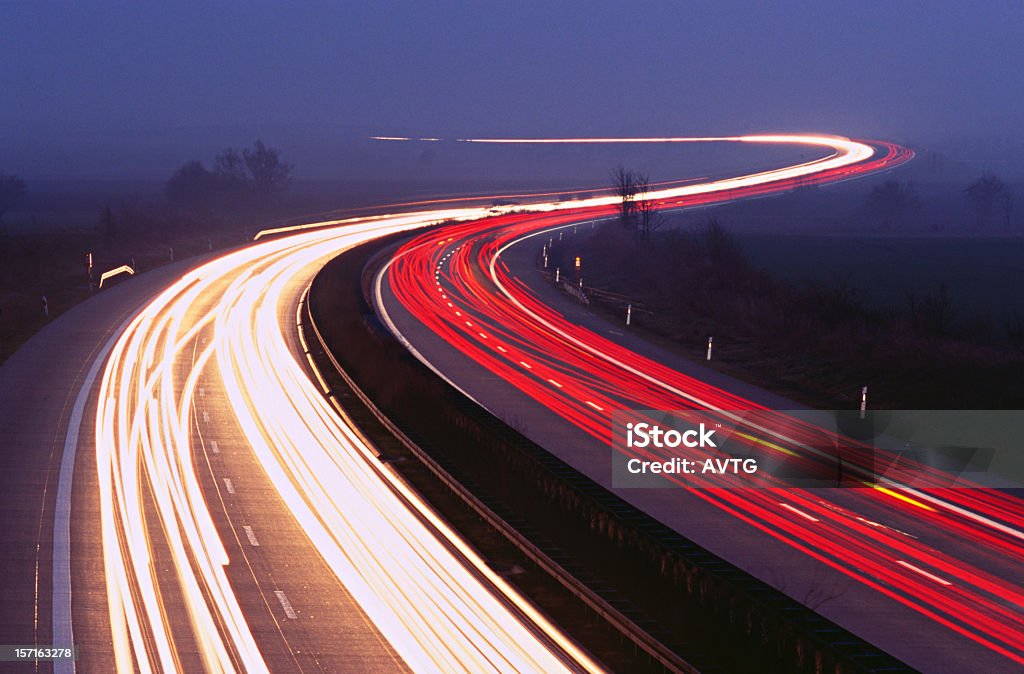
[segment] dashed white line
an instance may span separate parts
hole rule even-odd
[[[226,489],[229,494],[235,494],[235,489],[232,480],[229,478],[224,478],[223,480]]]
[[[296,620],[298,617],[290,601],[283,591],[277,590],[274,593],[281,605],[286,615],[289,619]]]
[[[792,506],[786,503],[779,503],[780,506],[812,522],[819,522],[820,520],[807,513]]]
[[[604,411],[604,408],[590,401],[585,401],[586,404],[591,407],[599,411]]]
[[[520,364],[526,368],[528,369],[532,369],[532,366],[527,363],[524,361],[520,361]]]
[[[488,337],[485,333],[481,332],[478,332],[479,336],[483,339],[488,339]]]
[[[202,413],[202,418],[204,423],[208,423],[210,421],[209,414],[205,409]]]
[[[496,348],[503,353],[507,353],[507,350],[503,347],[499,345]]]
[[[261,546],[255,535],[251,526],[249,525],[243,525],[243,529],[249,541],[252,546],[256,547]]]
[[[563,388],[563,385],[556,381],[552,379],[548,379],[547,381],[553,385],[560,389]]]
[[[210,441],[210,445],[212,453],[217,454],[219,453],[219,445],[217,441]]]
[[[901,565],[944,586],[949,586],[953,584],[950,581],[930,573],[914,565],[902,560],[896,560],[896,563]]]

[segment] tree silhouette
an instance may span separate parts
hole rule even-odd
[[[885,226],[891,226],[911,213],[919,204],[914,187],[909,183],[904,183],[894,180],[889,180],[884,183],[873,188],[869,194],[866,201],[868,209],[879,217]]]
[[[965,197],[975,214],[978,226],[983,226],[988,224],[993,213],[998,209],[1002,210],[1006,220],[1006,224],[1009,225],[1011,208],[1011,195],[1009,189],[995,174],[987,173],[964,189]]]
[[[257,195],[269,195],[280,191],[286,187],[290,181],[290,177],[292,166],[281,159],[279,151],[273,148],[266,147],[262,141],[257,140],[251,149],[247,148],[242,151],[244,164],[247,170],[250,183]]]
[[[620,213],[622,222],[628,229],[632,229],[635,225],[632,217],[635,209],[635,198],[637,194],[637,174],[620,166],[612,171],[611,176],[614,192],[620,199]]]
[[[241,150],[227,148],[215,156],[212,170],[208,170],[199,160],[192,160],[178,168],[165,186],[165,194],[169,202],[175,206],[202,210],[221,208],[234,204],[262,204],[289,185],[292,166],[282,160],[278,150],[268,147],[261,141],[257,140],[252,147]]]

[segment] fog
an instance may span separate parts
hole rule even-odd
[[[988,0],[980,7],[961,2],[700,2],[488,2],[466,7],[456,2],[183,4],[0,2],[0,170],[32,179],[58,178],[163,181],[180,163],[261,138],[294,163],[296,179],[388,178],[446,174],[456,177],[479,176],[482,169],[511,180],[579,170],[583,181],[606,173],[611,154],[512,152],[499,156],[449,144],[390,147],[368,140],[370,135],[437,136],[701,135],[778,131],[813,131],[890,139],[940,151],[954,159],[1020,179],[1024,106],[1024,5],[1018,0]]]

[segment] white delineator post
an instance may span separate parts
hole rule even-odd
[[[632,305],[628,303],[627,307],[626,318],[626,326],[629,326],[631,323],[631,317]]]
[[[860,411],[860,418],[864,420],[866,412],[867,397],[868,387],[863,385],[861,394]]]
[[[712,353],[713,337],[709,336],[707,342],[707,346],[706,361],[710,361],[712,357]]]
[[[555,281],[556,284],[560,282],[560,268],[556,268]]]

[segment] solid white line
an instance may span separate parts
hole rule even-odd
[[[902,560],[896,560],[897,564],[899,564],[944,586],[949,586],[953,583],[942,578],[932,574],[909,563]]]
[[[786,503],[779,503],[780,506],[810,521],[815,522],[819,522],[820,520],[803,511],[796,508]]]
[[[281,605],[286,615],[289,619],[296,620],[298,617],[290,601],[283,591],[277,590],[274,593]]]
[[[249,541],[252,546],[256,547],[260,546],[260,544],[255,536],[252,527],[249,525],[243,525],[243,529]]]
[[[229,494],[235,494],[235,489],[232,480],[229,478],[224,478],[223,480],[226,489]]]
[[[70,530],[72,483],[80,429],[88,399],[101,367],[121,334],[132,318],[128,318],[116,329],[94,360],[80,388],[69,419],[59,475],[54,518],[52,561],[52,643],[57,646],[70,646],[74,643],[71,606],[71,541]],[[56,660],[53,664],[54,674],[69,674],[75,672],[74,660]]]

